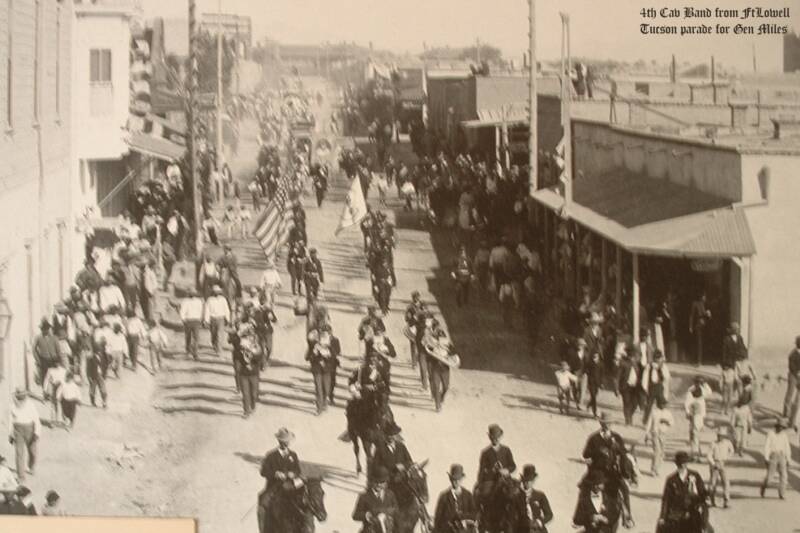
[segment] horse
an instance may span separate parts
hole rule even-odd
[[[402,473],[400,481],[393,484],[393,490],[398,501],[397,528],[397,533],[413,533],[418,523],[421,533],[431,532],[433,527],[432,520],[426,508],[429,497],[425,468],[428,461],[426,460],[419,463],[415,463]]]
[[[263,520],[259,521],[259,533],[313,533],[315,529],[315,519],[320,522],[324,522],[327,518],[327,513],[324,502],[324,490],[321,484],[322,478],[305,478],[301,487],[276,492],[265,510]]]
[[[359,474],[363,471],[360,459],[360,451],[359,440],[363,446],[368,467],[374,455],[375,448],[384,438],[383,428],[394,419],[388,403],[380,399],[378,395],[373,393],[359,398],[351,398],[346,405],[347,433],[348,439],[352,442],[356,463],[356,473]]]
[[[475,491],[476,496],[481,495],[477,498],[478,510],[478,532],[483,533],[505,533],[512,528],[513,504],[514,498],[520,489],[520,483],[509,476],[498,475],[497,479],[483,487],[476,486]]]

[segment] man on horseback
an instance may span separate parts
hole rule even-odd
[[[598,472],[603,475],[606,490],[617,493],[622,505],[622,518],[627,523],[632,523],[630,504],[629,488],[623,476],[623,462],[626,458],[626,450],[623,438],[617,433],[610,429],[610,416],[604,411],[599,417],[600,429],[592,434],[588,439],[582,455],[588,465],[587,473],[579,484],[581,491],[587,490],[587,479],[592,475]]]
[[[224,293],[228,301],[230,307],[234,307],[236,299],[241,296],[241,284],[238,271],[238,261],[229,245],[225,245],[223,255],[218,259],[216,264],[220,275],[220,279],[223,284]]]
[[[501,443],[503,432],[502,428],[496,424],[491,424],[488,429],[488,434],[491,444],[480,453],[478,478],[475,488],[475,494],[480,509],[479,518],[480,532],[504,531],[503,522],[508,520],[507,510],[510,505],[515,485],[510,476],[515,470],[516,466],[511,450]]]
[[[269,523],[272,512],[271,506],[283,495],[295,488],[301,477],[300,464],[297,454],[288,447],[295,435],[286,428],[282,428],[274,435],[278,441],[278,447],[267,453],[262,462],[260,473],[266,482],[265,488],[259,493],[258,508],[259,533],[266,533],[270,531]]]
[[[397,496],[399,486],[403,481],[404,472],[414,463],[404,443],[397,438],[401,432],[401,428],[396,424],[392,422],[385,428],[384,432],[385,440],[377,445],[371,469],[372,473],[379,467],[384,467],[389,472],[389,476],[388,488]]]
[[[416,368],[418,360],[417,347],[417,343],[415,339],[416,331],[420,322],[424,322],[425,305],[422,301],[420,292],[416,290],[411,293],[411,301],[407,307],[405,313],[406,331],[406,335],[409,340],[412,365],[412,368]]]
[[[366,316],[360,321],[357,332],[359,341],[363,341],[364,343],[365,353],[367,353],[366,347],[374,335],[379,332],[382,333],[386,331],[386,327],[375,306],[368,306]]]
[[[463,465],[453,463],[448,474],[450,481],[450,487],[439,494],[435,511],[434,518],[433,533],[460,533],[474,530],[477,510],[472,494],[461,486],[465,475]]]
[[[352,517],[354,521],[362,522],[361,533],[393,533],[397,521],[398,505],[395,495],[388,487],[389,473],[384,467],[377,467],[367,490],[359,495]]]

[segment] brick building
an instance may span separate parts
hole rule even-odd
[[[12,388],[30,383],[32,371],[28,343],[38,329],[39,320],[68,288],[72,278],[71,244],[76,234],[70,205],[71,139],[71,38],[72,2],[49,0],[13,0],[0,5],[0,57],[4,66],[0,70],[0,217],[0,286],[13,316],[9,333],[0,343],[0,417],[5,416]]]

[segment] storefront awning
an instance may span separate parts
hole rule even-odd
[[[508,104],[505,108],[491,109],[481,109],[477,111],[478,119],[462,121],[461,124],[466,128],[497,127],[505,124],[509,126],[527,125],[529,118],[527,109],[525,105],[520,103]]]
[[[166,161],[171,162],[178,160],[183,156],[186,149],[186,147],[173,142],[166,139],[140,132],[131,132],[127,140],[130,149],[145,155]]]
[[[575,221],[590,230],[632,252],[647,255],[702,258],[723,258],[752,256],[756,253],[745,210],[740,207],[731,206],[701,210],[696,212],[663,218],[638,224],[622,223],[574,201],[565,210],[563,197],[554,189],[542,189],[532,194],[535,200],[554,211]],[[643,210],[647,210],[647,205],[641,205]]]

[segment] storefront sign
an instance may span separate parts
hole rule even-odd
[[[698,272],[713,272],[718,271],[721,267],[722,263],[721,259],[713,258],[715,259],[696,259],[691,261],[691,267],[693,271]]]

